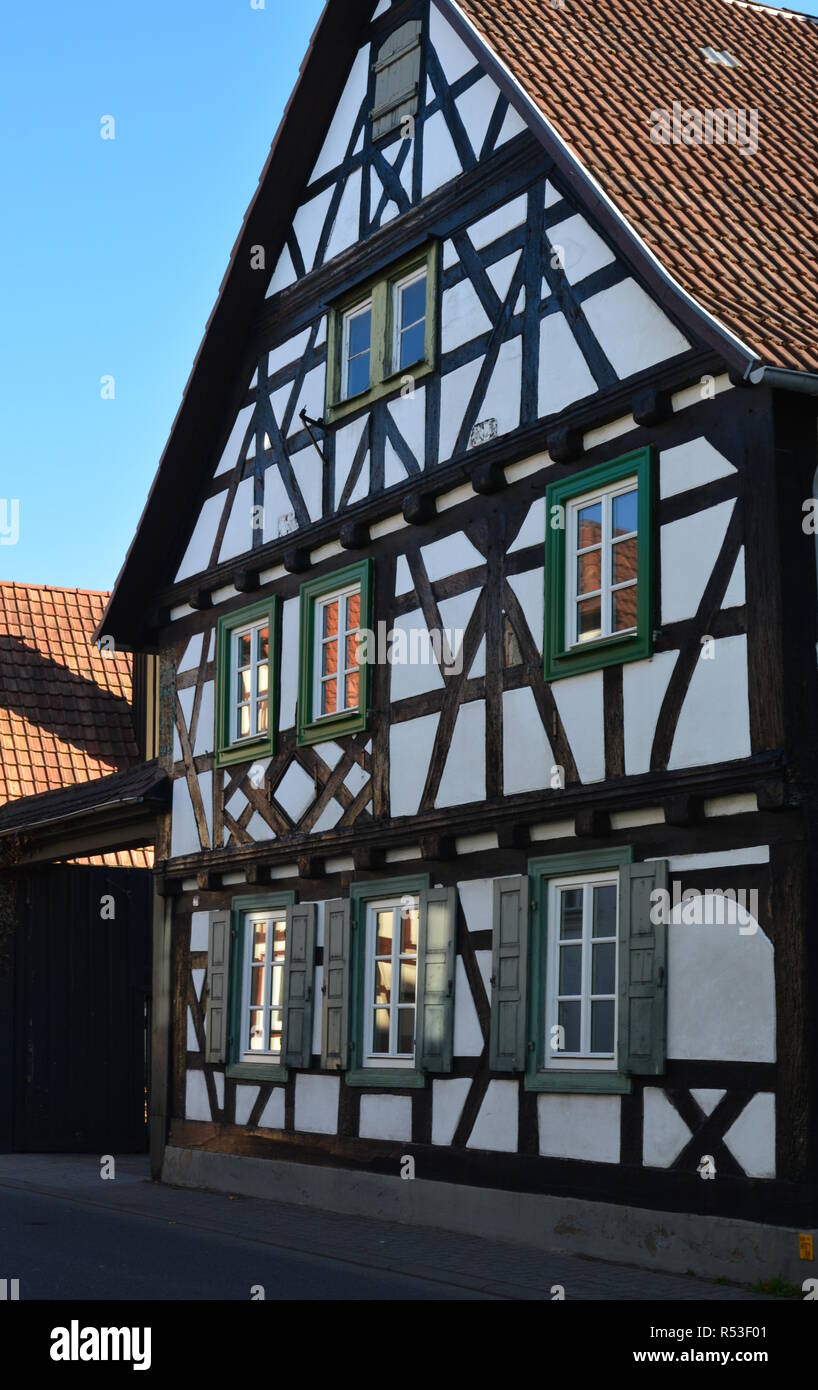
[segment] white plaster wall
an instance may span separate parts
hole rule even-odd
[[[453,1050],[454,1056],[472,1057],[480,1055],[483,1050],[484,1040],[462,958],[458,954],[456,964]]]
[[[219,553],[218,558],[219,563],[245,553],[252,548],[252,518],[254,487],[254,479],[248,478],[240,483],[237,489]]]
[[[295,1083],[295,1127],[297,1131],[331,1134],[337,1133],[340,1078],[336,1076],[313,1075],[298,1072]]]
[[[747,642],[745,634],[715,640],[713,659],[700,658],[696,665],[678,722],[669,762],[670,769],[749,757],[752,752],[749,721]]]
[[[293,727],[295,723],[298,688],[299,612],[299,598],[285,600],[281,608],[282,633],[281,650],[280,727],[282,731]]]
[[[478,700],[460,706],[436,801],[436,807],[441,808],[485,799],[485,701]]]
[[[283,1087],[273,1089],[259,1119],[259,1128],[284,1129],[285,1121],[285,1092]]]
[[[476,157],[480,155],[499,93],[499,89],[488,74],[484,74],[482,78],[465,92],[454,100],[464,125]]]
[[[457,882],[457,886],[467,925],[469,931],[491,931],[492,925],[494,880],[490,878],[480,878]]]
[[[620,1155],[620,1119],[621,1103],[619,1095],[538,1095],[537,1102],[539,1134],[539,1151],[542,1156],[618,1164]]]
[[[597,384],[562,313],[552,313],[542,319],[540,329],[540,351],[538,385],[538,408],[540,416],[549,416],[598,391]]]
[[[585,783],[605,779],[604,733],[603,672],[597,671],[555,681],[551,688],[577,766],[580,782]]]
[[[725,1143],[749,1177],[760,1178],[774,1178],[776,1174],[775,1147],[775,1095],[770,1092],[761,1092],[753,1096],[725,1135]]]
[[[418,463],[423,467],[425,460],[426,398],[425,386],[416,386],[413,396],[401,396],[390,402],[387,408],[396,426]],[[401,476],[406,475],[401,464]]]
[[[620,379],[662,362],[689,349],[689,342],[634,280],[628,279],[584,301],[583,311],[595,336]]]
[[[518,1109],[519,1087],[517,1081],[503,1081],[491,1080],[467,1144],[467,1148],[480,1149],[501,1152],[516,1152],[518,1145]]]
[[[448,1080],[434,1080],[432,1084],[432,1144],[437,1145],[451,1145],[471,1084],[470,1078],[453,1078]]]
[[[196,737],[193,748],[193,757],[199,757],[213,752],[215,743],[215,725],[214,682],[210,681],[203,684],[197,726]]]
[[[470,280],[466,278],[444,292],[442,298],[441,331],[443,353],[447,353],[460,345],[491,331],[491,322],[484,310]]]
[[[347,179],[324,258],[325,265],[330,261],[359,240],[362,173],[358,168]]]
[[[739,909],[735,923],[687,924],[682,919],[685,910],[683,905],[672,910],[668,934],[668,969],[667,1056],[672,1059],[772,1062],[776,1060],[776,1030],[774,956],[773,945],[753,916]],[[712,884],[726,890],[733,887],[729,863]]]
[[[699,487],[735,472],[735,467],[704,438],[698,438],[662,451],[660,458],[660,494],[662,498],[675,495],[692,488]]]
[[[209,944],[209,914],[205,911],[193,911],[191,919],[191,929],[190,952],[207,952]]]
[[[250,405],[242,408],[238,413],[219,463],[213,476],[219,476],[224,473],[231,471],[239,461],[243,442],[255,410],[255,405]]]
[[[538,651],[542,651],[544,632],[544,572],[542,566],[519,574],[507,576],[507,581],[518,600],[527,624],[532,639]]]
[[[416,814],[425,783],[439,720],[439,713],[435,713],[413,720],[391,725],[390,731],[390,794],[391,816],[396,817]]]
[[[418,609],[394,619],[393,627],[396,633],[401,635],[396,637],[395,655],[406,655],[406,661],[393,661],[390,670],[390,698],[394,702],[429,691],[443,688],[444,681],[437,664],[431,644],[425,643],[428,631],[422,610]],[[416,654],[430,658],[427,660],[410,660],[413,654],[412,637],[413,632]]]
[[[536,499],[531,505],[516,538],[510,547],[508,554],[536,545],[545,546],[545,497]]]
[[[180,566],[175,577],[175,583],[201,572],[208,566],[226,496],[223,492],[205,500]]]
[[[485,559],[462,532],[456,532],[451,535],[422,547],[421,553],[429,579],[432,583],[457,573],[484,565]]]
[[[191,799],[186,780],[184,777],[173,780],[171,847],[171,857],[201,852],[201,848]]]
[[[661,581],[662,624],[669,624],[695,616],[722,546],[735,503],[729,500],[661,527]]]
[[[495,209],[468,227],[468,235],[475,249],[482,250],[518,226],[527,221],[528,213],[528,201],[527,194],[522,194]]]
[[[357,54],[320,153],[312,172],[310,184],[341,165],[351,138],[354,125],[367,92],[369,60],[369,45],[365,45]]]
[[[497,359],[483,402],[478,412],[478,421],[495,418],[499,436],[519,428],[522,384],[522,336],[518,335],[502,343]]]
[[[430,6],[429,24],[430,41],[438,58],[448,84],[451,85],[468,72],[476,65],[476,60],[468,48],[436,7]]]
[[[235,1124],[240,1125],[247,1125],[253,1106],[257,1100],[260,1088],[254,1085],[240,1085],[236,1085],[235,1103]]]
[[[575,214],[550,229],[547,234],[552,248],[561,247],[561,263],[570,284],[574,285],[615,260],[614,254],[606,244],[581,215]]]
[[[677,651],[659,653],[649,660],[624,664],[623,669],[623,696],[625,771],[628,776],[649,772],[651,754],[658,717],[671,675],[678,658]]]
[[[399,1141],[411,1141],[412,1127],[412,1102],[410,1097],[403,1097],[385,1094],[377,1095],[366,1094],[361,1097],[360,1112],[359,1137],[364,1138]]]
[[[669,1168],[693,1134],[661,1089],[654,1087],[646,1087],[643,1093],[643,1162],[647,1167]]]
[[[273,793],[275,799],[294,823],[298,822],[315,799],[315,783],[297,761],[292,761]]]
[[[462,167],[442,111],[437,111],[424,123],[424,147],[422,192],[423,198],[443,185],[456,178],[462,173]]]
[[[550,786],[551,770],[555,759],[548,740],[530,686],[503,693],[503,788],[505,796],[537,790]]]
[[[440,385],[440,399],[439,454],[440,461],[444,462],[452,456],[466,411],[480,373],[483,358],[467,363],[442,377]]]
[[[212,1119],[205,1079],[205,1073],[200,1070],[187,1069],[186,1076],[185,1118],[189,1120],[208,1121]]]

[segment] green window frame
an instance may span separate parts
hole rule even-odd
[[[218,621],[216,649],[216,766],[221,767],[273,755],[277,717],[276,669],[279,635],[279,602],[273,595],[264,601],[237,612],[222,616]],[[243,628],[251,628],[266,620],[269,630],[267,669],[267,729],[265,733],[238,739],[233,724],[233,682],[236,672],[234,638]],[[253,704],[258,699],[254,685]]]
[[[364,1049],[364,995],[366,972],[366,917],[368,904],[381,899],[398,899],[405,895],[418,896],[430,886],[430,874],[424,873],[396,879],[375,881],[351,885],[349,890],[352,913],[351,927],[350,970],[349,1066],[345,1076],[348,1085],[384,1089],[417,1089],[426,1086],[426,1073],[419,1067],[372,1067],[363,1065]]]
[[[251,1061],[243,1060],[241,1047],[245,941],[248,914],[260,911],[272,912],[293,907],[296,902],[296,892],[290,890],[272,894],[246,896],[233,899],[231,906],[232,920],[232,931],[229,992],[230,996],[229,1013],[230,1020],[226,1075],[236,1079],[263,1082],[285,1082],[290,1070],[285,1064],[267,1060]]]
[[[401,390],[406,375],[417,381],[434,371],[437,365],[439,333],[439,243],[432,241],[345,296],[330,307],[328,327],[328,361],[325,418],[328,423],[334,423],[382,398]],[[422,359],[402,368],[399,363],[395,304],[401,283],[426,269],[424,354]],[[343,388],[346,324],[356,309],[369,305],[371,314],[369,388],[347,397]]]
[[[356,584],[361,588],[360,629],[372,630],[372,561],[368,559],[302,584],[300,592],[299,688],[298,711],[298,745],[303,746],[334,739],[345,734],[361,732],[367,728],[370,685],[370,664],[365,659],[359,667],[359,699],[357,708],[337,714],[318,716],[315,709],[316,651],[316,613],[321,601]]]
[[[544,653],[545,678],[551,681],[617,664],[648,658],[652,655],[654,610],[653,587],[654,548],[653,529],[653,487],[652,450],[648,447],[548,485],[546,495],[545,614]],[[621,634],[609,633],[584,642],[572,642],[567,630],[569,601],[574,608],[577,581],[573,572],[577,554],[569,533],[573,506],[582,499],[608,493],[632,477],[637,483],[637,596],[635,629]],[[600,576],[600,602],[603,606],[614,591],[612,572],[607,582]],[[601,538],[601,566],[611,563],[604,558],[606,549],[613,554],[613,543],[604,533]],[[564,525],[551,524],[558,518]]]

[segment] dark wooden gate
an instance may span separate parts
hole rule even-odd
[[[14,978],[13,1085],[13,1145],[18,1152],[91,1152],[101,1154],[146,1151],[150,1024],[152,875],[149,871],[68,866],[42,866],[17,875]]]

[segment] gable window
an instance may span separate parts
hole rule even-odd
[[[652,595],[652,486],[650,450],[646,449],[548,486],[546,494],[547,527],[546,560],[545,675],[550,680],[616,663],[645,658],[652,653],[653,618]]]
[[[369,664],[362,658],[366,656],[364,632],[370,628],[371,582],[371,562],[366,561],[302,585],[300,600],[300,625],[298,738],[301,745],[317,742],[343,734],[361,731],[366,727],[369,683]]]
[[[375,76],[373,108],[371,114],[373,139],[377,140],[400,129],[405,118],[417,114],[421,56],[421,20],[409,20],[394,31],[379,48],[373,67]]]
[[[277,601],[273,598],[250,609],[221,618],[218,625],[217,652],[217,704],[216,715],[217,737],[217,758],[220,765],[245,760],[272,753],[275,721],[273,665],[277,631]]]
[[[438,244],[434,242],[407,257],[374,280],[358,288],[331,307],[329,315],[326,420],[331,423],[379,398],[403,389],[406,374],[417,380],[435,369],[437,357],[438,281]]]

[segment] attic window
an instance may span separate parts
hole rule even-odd
[[[375,75],[374,107],[370,114],[372,121],[372,137],[376,140],[400,128],[405,117],[415,115],[418,109],[421,47],[421,20],[411,20],[402,25],[387,38],[378,52],[373,68]]]
[[[711,47],[701,49],[701,51],[707,62],[716,65],[721,65],[734,68],[739,65],[738,60],[733,57],[728,50],[718,51]]]

